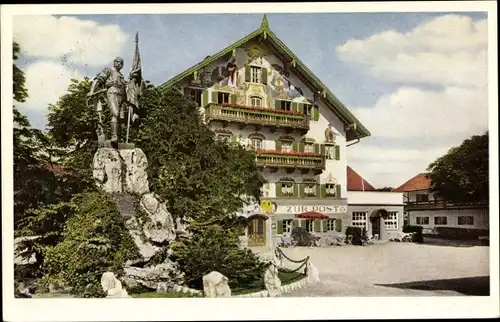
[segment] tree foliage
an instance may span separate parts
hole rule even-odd
[[[431,163],[428,168],[428,177],[432,180],[430,190],[436,193],[442,198],[449,201],[487,201],[489,197],[489,135],[487,131],[485,134],[472,136],[471,138],[464,140],[462,144],[449,150],[448,153]]]

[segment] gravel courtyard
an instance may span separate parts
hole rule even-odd
[[[488,295],[489,291],[489,247],[485,246],[464,247],[431,245],[408,243],[385,243],[366,246],[338,246],[309,248],[305,247],[283,248],[284,253],[289,257],[296,260],[309,256],[315,266],[319,269],[321,282],[315,285],[308,286],[282,296],[421,296]],[[295,269],[296,265],[284,259],[284,265]]]

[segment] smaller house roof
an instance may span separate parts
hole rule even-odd
[[[350,191],[374,191],[375,189],[374,187],[363,178],[349,166],[347,166],[347,190]]]
[[[407,181],[397,188],[394,190],[397,192],[403,192],[421,190],[426,190],[430,188],[431,183],[431,179],[430,179],[426,177],[426,173],[419,173],[419,174],[412,178]]]

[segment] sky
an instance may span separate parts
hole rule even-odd
[[[424,172],[430,163],[470,136],[483,134],[488,128],[487,63],[487,14],[480,12],[384,13],[267,13],[271,29],[348,108],[372,134],[347,149],[347,163],[376,188],[390,186],[395,188],[419,173]],[[139,42],[144,78],[159,85],[195,64],[259,28],[263,14],[131,14],[107,15],[64,15],[14,16],[13,21],[13,38],[20,43],[22,55],[17,64],[25,73],[29,97],[26,103],[18,105],[35,127],[45,128],[48,104],[55,104],[58,98],[65,93],[71,78],[94,77],[102,68],[110,66],[117,55],[125,58],[124,71],[129,71],[133,52],[135,32],[139,32]]]

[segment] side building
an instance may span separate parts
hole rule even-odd
[[[407,181],[395,190],[403,193],[405,208],[405,219],[409,225],[418,225],[424,228],[424,233],[434,233],[436,228],[443,227],[474,229],[489,230],[489,206],[488,202],[471,203],[461,202],[450,202],[442,199],[432,192],[428,191],[431,185],[431,180],[427,178],[425,173],[421,173]]]
[[[341,233],[353,221],[348,209],[347,175],[347,146],[371,134],[328,89],[270,29],[265,14],[260,28],[169,80],[161,86],[167,88],[174,86],[181,88],[185,95],[197,103],[205,121],[209,124],[219,139],[248,147],[256,151],[256,160],[266,181],[262,191],[262,199],[260,205],[250,205],[243,210],[243,214],[249,218],[247,237],[249,246],[271,246],[282,234],[289,233],[296,226],[305,227],[309,232],[324,233]]]

